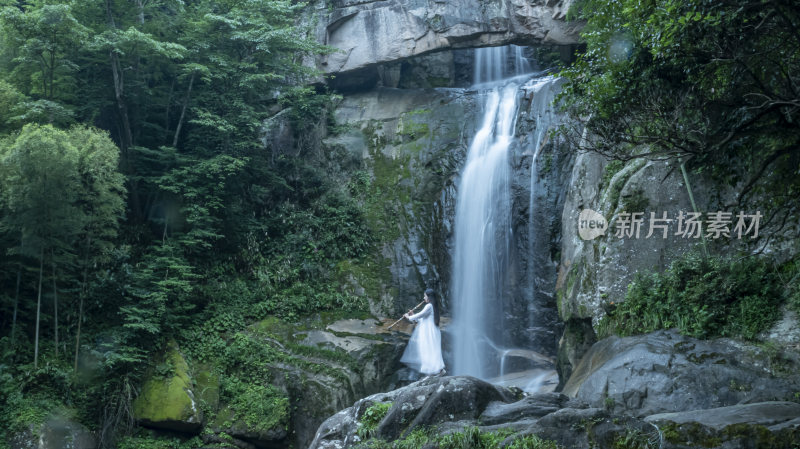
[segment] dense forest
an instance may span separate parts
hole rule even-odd
[[[317,18],[308,5],[290,0],[0,0],[0,352],[0,449],[15,434],[58,413],[95,431],[101,447],[199,447],[198,438],[158,440],[140,436],[132,407],[147,373],[173,372],[172,362],[156,359],[165,347],[176,343],[190,362],[220,367],[220,396],[243,416],[266,428],[286,421],[288,399],[270,381],[265,362],[287,357],[240,331],[265,318],[291,324],[328,314],[340,317],[369,317],[368,299],[341,288],[342,264],[381,265],[381,243],[392,213],[381,205],[382,188],[366,172],[364,162],[344,153],[323,151],[321,139],[347,130],[331,114],[341,95],[327,88],[323,74],[314,67],[313,58],[337,50],[318,43],[309,31]],[[585,23],[579,55],[559,69],[566,82],[561,105],[577,121],[560,132],[579,150],[591,150],[622,162],[640,158],[679,160],[681,168],[737,187],[740,209],[760,210],[775,240],[792,243],[800,210],[800,9],[794,1],[582,0],[573,5],[567,19]],[[750,305],[755,311],[788,303],[800,311],[800,253],[788,251],[779,259],[714,269],[747,285],[768,280],[764,302]],[[669,324],[636,324],[642,304],[634,301],[611,317],[629,333],[646,332]],[[283,113],[292,128],[283,146],[267,143],[264,121]],[[773,321],[759,322],[742,337],[752,337]],[[642,301],[657,302],[664,292],[649,292]],[[694,329],[699,336],[719,335],[707,329]],[[595,136],[585,140],[584,126]]]
[[[0,91],[2,146],[2,266],[0,270],[3,345],[2,388],[5,403],[0,416],[4,433],[18,430],[63,406],[80,412],[78,419],[104,431],[109,445],[130,428],[130,401],[153,352],[168,339],[192,342],[191,355],[197,359],[226,357],[223,336],[267,315],[293,319],[322,310],[362,311],[360,300],[342,294],[327,280],[336,261],[361,257],[371,242],[356,195],[321,168],[327,155],[319,155],[312,139],[328,126],[326,109],[333,97],[304,85],[317,74],[302,64],[304,56],[329,51],[310,39],[297,23],[303,7],[290,1],[108,1],[100,2],[3,2]],[[299,145],[292,149],[265,148],[260,140],[263,120],[289,106]],[[228,384],[233,395],[257,379],[247,377]],[[273,391],[243,391],[269,400]]]

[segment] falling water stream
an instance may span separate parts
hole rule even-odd
[[[515,139],[515,131],[520,96],[533,88],[535,94],[543,86],[553,81],[552,77],[531,80],[530,68],[520,46],[475,49],[474,88],[484,97],[482,118],[468,151],[466,162],[459,181],[455,221],[455,248],[453,258],[453,363],[452,372],[457,375],[469,375],[484,379],[505,375],[506,358],[513,356],[541,355],[531,350],[504,348],[502,342],[505,316],[503,305],[511,294],[509,271],[513,250],[510,148]],[[546,130],[534,136],[536,154],[542,145]],[[540,117],[547,105],[530,104],[538,109],[529,111]]]

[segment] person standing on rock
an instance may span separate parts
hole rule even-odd
[[[427,288],[424,295],[425,305],[419,313],[413,315],[411,310],[403,316],[410,321],[418,323],[412,334],[408,344],[400,361],[416,371],[428,376],[445,373],[441,349],[441,333],[439,327],[439,311],[435,291]]]

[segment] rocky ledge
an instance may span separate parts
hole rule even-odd
[[[505,447],[520,439],[537,437],[567,448],[760,448],[796,448],[800,438],[800,381],[795,357],[727,340],[702,341],[680,336],[673,332],[662,331],[647,335],[603,340],[592,348],[567,384],[566,393],[541,393],[528,395],[515,388],[504,388],[467,376],[429,378],[395,390],[366,397],[329,418],[320,426],[310,447],[314,449],[358,447],[392,447],[393,442],[425,439],[421,447],[436,447],[450,435],[469,434],[501,436],[496,446]],[[648,382],[654,375],[658,381]]]
[[[340,74],[442,50],[503,45],[511,43],[526,44],[576,44],[582,23],[564,21],[572,0],[531,1],[527,0],[502,0],[498,2],[467,0],[435,1],[361,0],[316,2],[316,36],[319,42],[337,48],[337,51],[324,56],[317,63],[324,73]]]

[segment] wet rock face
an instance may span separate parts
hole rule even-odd
[[[574,158],[564,140],[548,137],[545,131],[543,141],[537,142],[537,129],[542,126],[549,130],[555,123],[540,123],[541,118],[536,110],[535,96],[552,94],[544,91],[533,93],[523,91],[517,118],[517,142],[512,151],[512,195],[513,201],[512,216],[517,276],[508,315],[510,338],[506,340],[510,345],[535,349],[549,356],[555,355],[561,328],[556,307],[555,284],[560,247],[561,225],[561,214],[569,187],[569,174]],[[533,163],[534,154],[538,160]]]
[[[475,0],[434,1],[426,0],[402,1],[398,0],[366,1],[333,1],[332,8],[323,0],[315,4],[317,23],[315,34],[319,42],[341,50],[322,57],[316,63],[327,74],[339,74],[372,68],[379,64],[397,62],[411,57],[442,50],[503,45],[513,43],[524,45],[547,43],[556,44],[576,44],[581,24],[563,20],[572,0],[539,1],[533,2],[525,0],[502,0],[498,2],[486,2]]]
[[[364,295],[369,299],[371,312],[377,316],[398,316],[420,302],[426,286],[439,291],[443,313],[449,309],[449,272],[455,201],[455,181],[474,127],[475,103],[462,89],[379,89],[346,96],[336,109],[336,121],[349,130],[325,140],[326,147],[347,152],[360,159],[367,176],[366,208],[369,225],[381,243],[380,253],[372,261],[339,267],[354,293]]]
[[[94,449],[98,447],[97,440],[93,434],[84,426],[71,420],[57,417],[52,417],[39,426],[30,425],[29,430],[12,435],[8,442],[9,449]]]
[[[706,341],[682,336],[672,331],[659,331],[651,334],[622,338],[610,337],[595,344],[586,354],[576,368],[563,390],[565,394],[585,401],[592,406],[643,416],[659,413],[713,408],[751,402],[793,399],[796,391],[800,391],[800,378],[790,373],[800,372],[800,365],[796,359],[779,359],[760,348],[726,339]]]
[[[449,315],[453,299],[450,294],[456,198],[460,173],[482,111],[479,92],[469,89],[378,89],[346,95],[336,109],[336,122],[349,128],[346,132],[327,138],[325,144],[361,159],[368,172],[372,193],[380,192],[380,197],[368,207],[367,216],[383,243],[380,258],[375,263],[340,267],[354,294],[364,294],[370,301],[372,314],[393,316],[416,305],[427,286],[439,291],[443,315]],[[506,347],[532,348],[548,356],[555,355],[559,329],[554,290],[560,231],[560,213],[564,202],[571,157],[562,142],[546,140],[540,148],[536,173],[531,175],[535,128],[540,125],[531,109],[531,98],[521,91],[516,143],[511,147],[513,252],[508,293],[503,307],[506,323],[499,343]],[[536,212],[530,222],[531,195]]]

